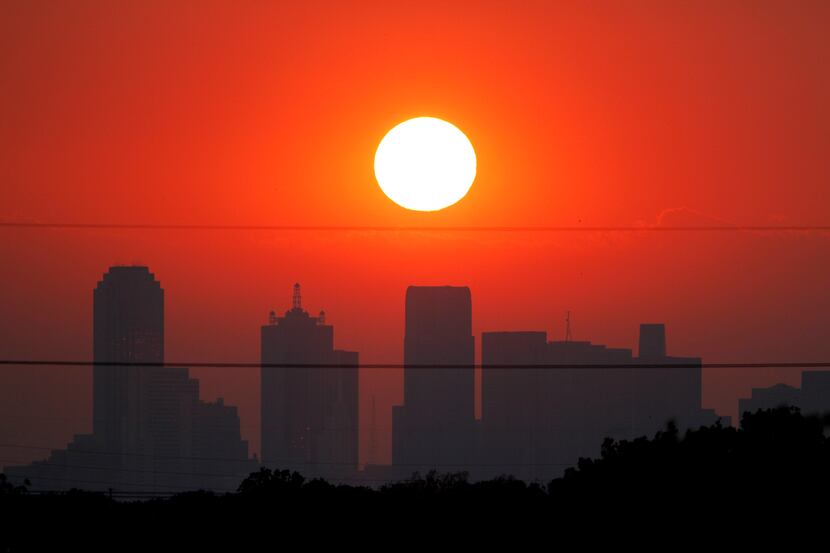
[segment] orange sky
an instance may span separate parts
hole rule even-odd
[[[527,226],[668,225],[827,225],[830,221],[830,5],[826,2],[388,2],[25,2],[0,5],[0,221],[329,225]],[[634,347],[638,323],[666,321],[670,353],[703,356],[705,361],[828,360],[830,241],[823,233],[451,233],[33,230],[0,228],[0,357],[90,358],[92,289],[109,264],[137,262],[151,266],[166,292],[168,360],[257,361],[259,328],[270,309],[286,310],[293,282],[302,282],[306,307],[326,310],[338,347],[359,350],[364,362],[401,362],[404,290],[407,284],[466,284],[472,288],[477,343],[482,330],[543,329],[561,339],[565,310],[571,310],[574,336],[620,347]],[[467,198],[441,213],[409,213],[386,199],[371,173],[374,149],[388,128],[419,114],[446,118],[467,133],[478,154],[478,177]],[[0,374],[0,442],[58,446],[91,427],[90,379],[84,370],[25,369]],[[258,451],[258,372],[204,369],[197,371],[206,400],[220,395],[240,407],[244,434]],[[706,371],[704,405],[734,416],[737,396],[781,379],[797,385],[796,371]],[[361,392],[364,429],[372,394],[378,398],[378,427],[389,428],[389,406],[402,397],[399,372],[363,371]],[[42,453],[0,448],[3,458],[29,459]],[[388,460],[388,434],[380,430],[381,460]]]

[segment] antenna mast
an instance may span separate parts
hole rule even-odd
[[[293,287],[292,308],[295,310],[302,310],[301,303],[301,291],[299,283],[295,283]]]
[[[572,336],[570,320],[570,310],[566,311],[566,315],[565,320],[566,324],[565,341],[568,342],[572,341],[573,337]]]

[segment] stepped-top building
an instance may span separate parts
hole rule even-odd
[[[189,377],[187,368],[164,366],[164,291],[146,266],[116,266],[110,268],[93,292],[93,428],[91,434],[76,435],[66,449],[53,451],[49,458],[23,467],[8,467],[5,472],[14,479],[28,478],[34,489],[62,490],[75,487],[93,490],[146,491],[166,492],[191,489],[235,490],[242,478],[256,468],[256,463],[248,458],[248,443],[241,439],[239,418],[235,407],[226,406],[221,398],[215,403],[200,401],[198,381]]]
[[[326,323],[324,311],[314,318],[302,308],[300,285],[295,283],[291,308],[281,318],[271,311],[268,323],[261,327],[261,416],[262,462],[271,468],[296,470],[308,476],[321,476],[335,481],[353,478],[358,466],[358,352],[334,350],[334,327]]]
[[[715,423],[715,413],[701,408],[701,358],[672,357],[666,354],[665,327],[661,324],[643,324],[640,328],[640,353],[636,358],[630,349],[612,348],[584,341],[547,341],[546,332],[484,332],[482,338],[482,406],[480,459],[482,468],[474,472],[482,478],[504,473],[527,479],[548,479],[560,475],[566,467],[575,465],[580,457],[598,457],[604,438],[627,439],[654,434],[672,420],[683,428]]]
[[[770,409],[785,406],[798,407],[804,415],[823,415],[830,414],[830,371],[822,370],[810,370],[801,372],[801,387],[794,387],[779,383],[769,387],[752,389],[750,398],[739,399],[739,417],[748,412],[752,413],[760,409]]]

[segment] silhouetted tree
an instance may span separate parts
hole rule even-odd
[[[466,472],[443,473],[432,471],[373,489],[358,486],[336,485],[321,479],[308,480],[295,471],[262,468],[243,479],[235,493],[192,492],[146,501],[78,490],[55,493],[32,493],[0,476],[0,509],[5,528],[18,531],[20,522],[37,521],[41,527],[75,514],[100,523],[140,524],[157,532],[178,530],[183,515],[191,516],[206,528],[229,528],[238,523],[266,529],[277,523],[285,531],[304,521],[314,521],[320,529],[324,522],[370,517],[372,521],[410,521],[417,517],[433,516],[435,521],[455,525],[460,514],[474,514],[480,519],[522,521],[529,529],[556,521],[560,526],[570,521],[627,520],[659,521],[650,531],[664,530],[677,521],[679,514],[715,513],[724,519],[731,510],[754,516],[753,523],[758,525],[758,514],[770,513],[779,518],[802,507],[822,504],[830,491],[830,441],[826,434],[830,419],[804,416],[795,408],[781,408],[744,414],[738,429],[717,424],[680,433],[672,421],[652,437],[627,440],[604,439],[598,459],[584,459],[546,486],[505,475],[487,481],[471,482]],[[50,534],[35,534],[44,540]]]
[[[17,496],[24,495],[28,492],[28,488],[31,484],[27,478],[22,485],[15,485],[9,481],[4,473],[0,473],[0,496]]]
[[[242,481],[238,488],[239,494],[273,495],[299,492],[305,482],[305,478],[297,472],[286,470],[273,470],[263,467],[259,471],[252,473]]]
[[[728,501],[745,503],[750,509],[756,501],[787,501],[830,492],[830,443],[824,433],[826,420],[802,415],[797,408],[783,407],[744,414],[739,430],[719,424],[687,430],[682,439],[673,423],[652,438],[617,441],[605,439],[599,459],[580,459],[575,467],[566,470],[564,476],[551,482],[547,488],[552,501],[560,505],[587,504],[619,507],[623,505],[682,506],[692,502]]]

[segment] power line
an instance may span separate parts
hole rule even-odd
[[[830,231],[830,225],[793,225],[777,226],[771,225],[653,226],[409,226],[371,225],[284,225],[190,224],[120,223],[80,223],[0,222],[0,228],[41,229],[64,229],[87,230],[105,229],[126,230],[215,231],[268,231],[291,232],[471,232],[497,233],[501,232],[514,233],[537,232],[551,233],[560,232],[691,232],[807,232]]]
[[[81,490],[88,492],[110,495],[119,498],[163,498],[195,491],[205,491],[217,493],[238,493],[238,489],[222,488],[184,488],[159,484],[149,484],[150,487],[163,488],[174,490],[169,492],[142,490],[118,490],[114,488],[110,490]],[[400,482],[405,482],[408,477],[402,479],[376,478],[371,478],[359,476],[351,477],[334,477],[332,484],[346,483],[353,484],[394,484]],[[66,481],[71,484],[78,483],[90,483],[111,486],[130,484],[123,482],[117,482],[108,480],[72,479],[71,480],[59,477],[38,476],[35,480]],[[69,489],[49,490],[36,489],[27,490],[27,494],[40,494],[63,493]],[[303,476],[307,483],[315,478]]]
[[[133,452],[109,451],[96,450],[62,449],[61,451],[71,454],[105,455],[122,457],[142,457],[163,460],[185,460],[202,461],[241,462],[239,463],[249,462],[249,460],[234,458],[206,457],[196,456],[180,456],[149,453]],[[24,444],[18,444],[0,443],[0,448],[10,448],[53,451],[57,448]],[[275,460],[275,462],[287,462],[283,460]]]
[[[168,495],[197,490],[168,484],[143,482],[129,482],[86,478],[82,479],[53,476],[32,475],[24,477],[36,483],[42,480],[63,482],[106,485],[111,487],[118,486],[143,486],[168,489],[176,491],[168,493],[144,490],[124,490],[120,492],[112,491],[113,495],[145,496]],[[240,483],[248,476],[239,474],[219,474],[131,469],[126,469],[115,467],[97,467],[80,465],[51,463],[40,461],[32,464],[40,466],[50,466],[67,469],[104,470],[110,470],[121,473],[127,472],[166,475],[212,476],[221,477],[240,477]],[[443,463],[436,466],[441,467],[463,468],[472,467],[505,467],[573,466],[575,463],[491,463],[487,464],[481,463],[451,464]],[[394,483],[401,480],[386,478],[370,478],[359,475],[345,476],[334,475],[330,478],[335,483],[351,483],[356,484],[379,483]],[[223,493],[234,493],[239,489],[221,488],[200,488],[199,491],[211,491]],[[382,465],[390,468],[399,467],[421,468],[429,466],[424,464],[396,464],[394,465]],[[36,493],[47,493],[67,490],[40,490]],[[315,478],[303,476],[309,481]],[[0,461],[13,461],[6,459],[0,459]]]
[[[159,368],[168,367],[209,368],[275,368],[298,369],[419,369],[427,370],[460,369],[542,369],[546,370],[569,369],[679,369],[699,368],[708,369],[753,368],[830,368],[830,361],[738,362],[734,363],[720,362],[675,362],[670,357],[663,362],[599,363],[544,363],[524,364],[520,363],[506,364],[484,364],[480,363],[466,364],[445,363],[441,364],[371,363],[350,364],[330,363],[269,363],[245,362],[111,362],[84,360],[44,360],[22,359],[0,359],[0,366],[87,366]]]
[[[116,499],[150,499],[171,498],[180,493],[185,493],[192,490],[183,490],[183,492],[167,492],[145,491],[135,490],[137,491],[116,490],[111,488],[107,490],[80,490],[88,493],[106,496],[110,496]],[[48,490],[37,489],[25,491],[27,495],[44,495],[63,494],[67,492],[67,489],[55,490]],[[202,491],[209,491],[214,492],[214,490],[199,490]]]
[[[0,462],[7,463],[30,463],[39,466],[44,466],[68,469],[82,469],[106,471],[110,470],[120,472],[182,476],[195,476],[206,477],[229,478],[236,478],[242,476],[242,474],[232,473],[208,473],[185,471],[175,471],[148,469],[136,469],[96,465],[98,466],[74,464],[70,462],[66,463],[53,463],[46,461],[40,461],[28,462],[24,460],[14,459],[0,458]],[[247,460],[237,460],[242,465]]]
[[[109,455],[129,457],[147,457],[158,460],[194,460],[246,463],[253,460],[206,457],[155,455],[150,453],[105,451],[69,450],[59,450],[69,454],[74,453],[92,455]],[[521,463],[439,463],[438,466],[445,467],[504,467],[565,466],[572,466],[574,463]],[[356,465],[356,463],[341,461],[308,461],[281,459],[267,460],[269,464],[283,464],[287,466],[347,466]],[[52,451],[56,448],[29,445],[0,443],[0,448],[10,448]],[[35,461],[31,463],[62,467],[98,469],[127,470],[108,467],[84,467],[72,464],[49,463],[45,461]],[[394,467],[422,467],[430,463],[396,463]],[[140,470],[139,472],[151,472],[161,474],[197,474],[188,473]],[[203,476],[234,476],[225,474],[198,474]],[[17,460],[0,459],[5,462],[26,462]],[[511,427],[511,429],[527,429],[527,427]]]
[[[111,486],[120,485],[118,486],[130,485],[130,483],[109,481],[110,480],[84,479],[68,479],[60,477],[40,476],[33,478],[29,478],[30,481],[47,480],[73,483],[98,484]],[[181,491],[185,491],[185,489],[179,486],[166,485],[158,483],[137,483],[134,485],[139,485]],[[237,490],[226,489],[225,491],[235,491]]]
[[[81,479],[52,476],[38,476],[26,477],[32,482],[38,482],[42,480],[61,482],[72,484],[76,483],[105,485],[110,487],[121,486],[143,486],[155,488],[162,488],[172,490],[168,493],[143,490],[122,490],[119,497],[125,495],[147,497],[152,497],[157,495],[168,497],[177,493],[192,491],[211,491],[221,493],[238,493],[238,488],[187,488],[159,483],[138,482],[134,483],[120,481],[93,479]],[[390,479],[376,478],[363,478],[359,476],[345,477],[336,477],[332,478],[335,482],[356,483],[391,483]],[[64,492],[68,490],[42,490],[38,493],[48,493],[52,491]],[[74,465],[57,465],[64,468],[81,468]],[[108,495],[108,491],[95,490]],[[113,490],[113,495],[118,495],[117,491]],[[124,469],[112,469],[120,472]],[[241,484],[245,477],[240,477]],[[305,478],[309,481],[314,478]]]

